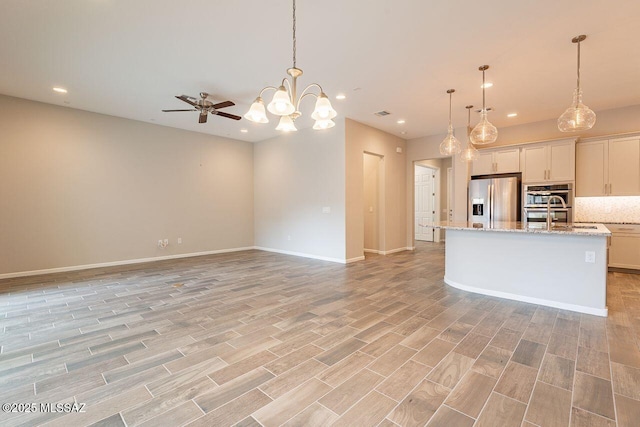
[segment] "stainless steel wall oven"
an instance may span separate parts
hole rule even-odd
[[[563,207],[562,203],[556,198],[551,199],[550,207],[549,211],[553,222],[562,223],[571,223],[573,219],[572,209],[573,195],[573,187],[571,183],[565,184],[531,185],[525,185],[523,197],[523,216],[524,222],[534,225],[539,223],[541,226],[545,224],[547,219],[547,205],[551,196],[560,196],[564,201],[566,206]]]

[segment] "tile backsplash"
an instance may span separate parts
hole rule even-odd
[[[620,222],[629,223],[640,223],[640,197],[575,197],[574,222],[589,222],[616,223]]]

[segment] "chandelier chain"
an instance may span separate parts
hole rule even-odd
[[[293,0],[293,68],[296,68],[296,2],[297,1]]]

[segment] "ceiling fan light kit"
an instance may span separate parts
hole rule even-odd
[[[275,115],[281,117],[276,130],[281,130],[286,132],[297,130],[294,121],[302,115],[299,110],[300,102],[307,96],[316,96],[315,108],[311,116],[315,121],[313,129],[327,129],[335,126],[333,119],[337,114],[320,85],[316,83],[309,84],[298,96],[297,87],[297,79],[303,74],[302,70],[296,67],[296,0],[293,0],[293,67],[287,70],[287,74],[291,77],[291,81],[287,78],[283,79],[279,87],[270,86],[264,87],[244,117],[250,121],[258,123],[268,123],[262,97],[265,91],[274,89],[275,93],[266,110]],[[314,87],[318,87],[319,95],[309,91]]]
[[[572,38],[572,43],[577,44],[577,86],[573,94],[573,100],[572,104],[558,119],[558,129],[563,132],[570,132],[581,131],[590,129],[594,126],[596,119],[595,113],[588,107],[582,103],[582,92],[580,84],[580,43],[586,39],[586,35],[580,35]]]

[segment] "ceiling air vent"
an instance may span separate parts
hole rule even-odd
[[[386,116],[391,114],[391,113],[385,110],[380,111],[375,113],[373,113],[377,116],[381,117]]]

